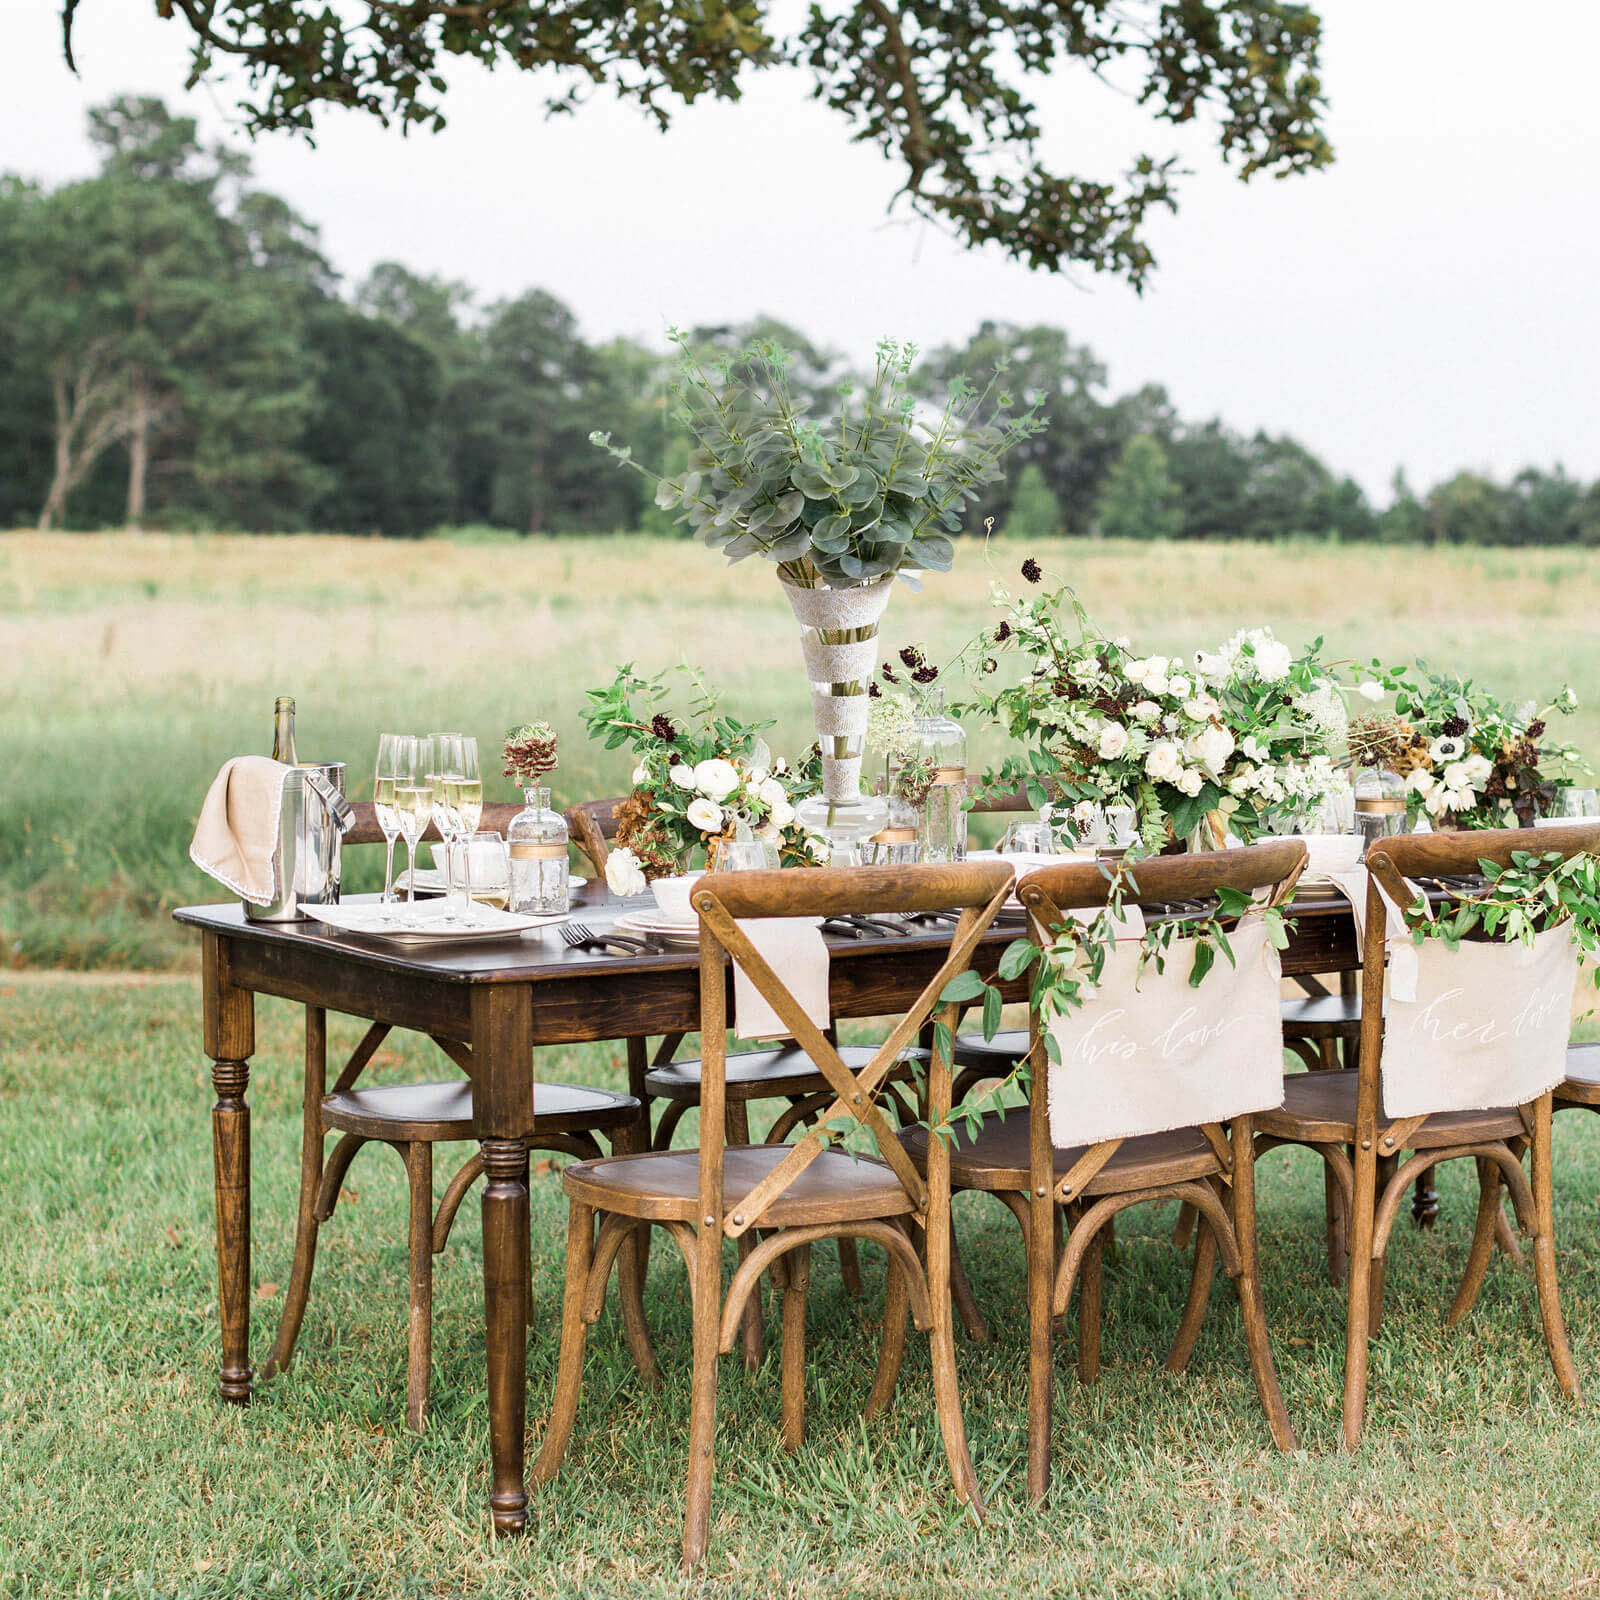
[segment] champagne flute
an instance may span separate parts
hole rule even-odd
[[[446,777],[446,803],[458,837],[464,841],[463,867],[465,908],[470,917],[472,901],[471,866],[471,839],[478,829],[482,810],[482,785],[476,737],[458,735],[451,751],[452,758]]]
[[[413,905],[415,896],[415,846],[431,815],[432,803],[431,785],[423,768],[425,764],[422,747],[427,741],[407,737],[401,743],[394,786],[394,800],[400,831],[408,850],[407,903]]]
[[[452,841],[455,829],[448,810],[445,781],[452,747],[460,735],[441,733],[427,736],[422,740],[423,762],[422,770],[431,789],[431,819],[441,841],[446,890],[445,922],[455,920],[449,904],[454,892]],[[439,860],[441,852],[435,851],[435,860]]]
[[[385,733],[380,735],[374,782],[374,803],[377,821],[386,843],[386,858],[381,903],[388,907],[393,901],[393,863],[395,842],[400,830],[400,822],[394,799],[395,781],[402,771],[401,750],[410,736]]]

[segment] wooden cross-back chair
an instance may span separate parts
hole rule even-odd
[[[1600,848],[1600,823],[1549,830],[1496,830],[1399,836],[1376,842],[1368,852],[1369,890],[1365,911],[1361,1041],[1356,1068],[1288,1077],[1283,1108],[1257,1118],[1258,1151],[1290,1143],[1315,1148],[1336,1176],[1346,1204],[1349,1256],[1342,1442],[1353,1451],[1363,1432],[1369,1372],[1369,1344],[1381,1322],[1386,1250],[1407,1185],[1447,1160],[1474,1159],[1480,1183],[1479,1205],[1468,1262],[1447,1319],[1453,1327],[1471,1310],[1494,1253],[1502,1184],[1508,1190],[1523,1234],[1531,1240],[1543,1332],[1558,1384],[1568,1396],[1577,1397],[1578,1383],[1560,1312],[1554,1251],[1551,1155],[1551,1092],[1530,1102],[1478,1110],[1448,1110],[1391,1118],[1383,1110],[1382,1064],[1388,914],[1379,886],[1401,907],[1414,898],[1405,879],[1473,874],[1483,859],[1506,865],[1514,851],[1590,853]]]
[[[433,1147],[439,1143],[474,1140],[470,1048],[435,1035],[432,1042],[467,1076],[462,1079],[361,1087],[360,1081],[391,1031],[389,1024],[372,1023],[328,1091],[326,1013],[321,1007],[306,1008],[301,1178],[294,1255],[279,1327],[262,1376],[271,1377],[291,1362],[309,1299],[320,1227],[334,1215],[353,1158],[371,1141],[395,1149],[407,1174],[409,1215],[408,1427],[424,1432],[429,1402],[432,1331],[432,1256],[443,1252],[460,1205],[483,1171],[483,1157],[476,1151],[449,1179],[435,1209]],[[528,1148],[582,1159],[601,1155],[600,1135],[617,1151],[637,1148],[641,1104],[634,1096],[580,1085],[542,1082],[535,1087],[527,1134]],[[647,1381],[655,1381],[657,1368],[645,1326],[637,1272],[625,1272],[622,1290],[627,1337],[636,1362]],[[383,841],[370,803],[360,803],[346,844],[369,844]],[[326,1138],[335,1132],[342,1136],[329,1152]]]
[[[641,1223],[665,1227],[685,1258],[693,1298],[693,1371],[683,1556],[687,1566],[704,1556],[708,1539],[718,1355],[735,1347],[745,1305],[768,1267],[783,1261],[782,1441],[798,1450],[804,1431],[804,1319],[810,1245],[824,1238],[849,1236],[883,1245],[890,1262],[879,1369],[864,1411],[875,1418],[890,1404],[902,1354],[907,1307],[932,1339],[935,1396],[945,1451],[958,1498],[982,1512],[982,1499],[967,1451],[956,1379],[949,1295],[948,1162],[937,1147],[922,1175],[903,1152],[878,1102],[902,1052],[935,1013],[949,1026],[954,1013],[938,999],[949,980],[970,965],[978,943],[1010,889],[1011,871],[1000,863],[899,868],[733,873],[705,876],[692,892],[699,920],[703,1056],[701,1142],[697,1151],[658,1151],[574,1164],[562,1176],[571,1205],[560,1364],[551,1419],[533,1477],[544,1482],[557,1472],[571,1436],[579,1398],[587,1328],[601,1313],[611,1261]],[[851,1068],[739,927],[742,919],[931,911],[955,907],[962,913],[939,970],[863,1067]],[[730,1145],[724,1140],[729,959],[742,969],[828,1082],[834,1098],[825,1116],[790,1145]],[[926,1116],[938,1121],[949,1111],[950,1062],[936,1049],[926,1079]],[[846,1119],[870,1138],[877,1156],[855,1156],[830,1148],[835,1120]],[[761,1238],[724,1285],[723,1241]],[[925,1238],[925,1266],[912,1244],[913,1229]]]
[[[1294,1434],[1279,1390],[1266,1329],[1256,1247],[1252,1118],[1238,1114],[1227,1131],[1215,1124],[1056,1149],[1051,1142],[1048,1055],[1036,1013],[1031,1022],[1027,1110],[987,1113],[975,1137],[958,1128],[949,1159],[952,1187],[985,1190],[1005,1200],[1021,1226],[1025,1247],[1030,1333],[1028,1490],[1041,1499],[1049,1487],[1054,1319],[1067,1311],[1075,1282],[1079,1289],[1079,1374],[1089,1380],[1099,1371],[1100,1258],[1106,1231],[1119,1211],[1146,1201],[1175,1199],[1194,1205],[1202,1220],[1188,1301],[1167,1363],[1170,1371],[1183,1371],[1197,1339],[1219,1255],[1237,1287],[1252,1370],[1273,1439],[1281,1449],[1294,1448]],[[1164,902],[1204,898],[1223,886],[1284,897],[1305,865],[1299,841],[1283,840],[1247,849],[1143,861],[1128,868],[1125,901]],[[1105,905],[1111,885],[1098,863],[1041,869],[1022,878],[1017,891],[1032,920],[1052,931],[1065,923],[1067,910]],[[1058,1208],[1066,1208],[1071,1223],[1059,1254],[1056,1248]],[[931,1159],[933,1146],[912,1134],[921,1161]]]

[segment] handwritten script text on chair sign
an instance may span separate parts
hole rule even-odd
[[[1128,1062],[1142,1052],[1154,1051],[1163,1061],[1181,1055],[1189,1055],[1214,1043],[1230,1030],[1253,1019],[1249,1012],[1221,1016],[1192,1027],[1187,1025],[1200,1014],[1197,1007],[1189,1006],[1153,1037],[1144,1039],[1121,1034],[1106,1038],[1106,1033],[1128,1014],[1125,1007],[1107,1011],[1086,1030],[1072,1050],[1073,1059],[1092,1066],[1104,1058]]]
[[[1555,1013],[1565,1014],[1570,1006],[1571,985],[1563,979],[1532,991],[1508,1026],[1502,1027],[1496,1017],[1490,1017],[1478,1022],[1449,1022],[1447,1013],[1452,1002],[1460,1000],[1466,991],[1457,988],[1441,992],[1423,1007],[1412,1025],[1412,1031],[1426,1036],[1436,1043],[1474,1043],[1489,1045],[1509,1037],[1519,1037],[1546,1029]]]

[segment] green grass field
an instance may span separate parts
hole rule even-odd
[[[405,1431],[405,1225],[402,1169],[381,1149],[359,1157],[324,1243],[297,1364],[244,1413],[219,1408],[207,1065],[201,1052],[193,951],[166,910],[215,893],[184,862],[191,821],[210,775],[227,754],[266,746],[274,693],[296,694],[305,755],[348,758],[362,785],[380,728],[456,725],[492,739],[513,718],[550,716],[566,738],[561,798],[613,792],[624,773],[580,743],[579,696],[625,658],[650,671],[685,654],[726,684],[738,710],[774,714],[789,747],[807,742],[795,632],[765,570],[722,570],[698,548],[638,541],[382,545],[364,540],[0,538],[0,641],[9,737],[0,790],[0,967],[147,967],[169,973],[0,972],[0,1587],[4,1600],[165,1596],[470,1597],[1171,1597],[1588,1596],[1600,1589],[1600,1431],[1555,1391],[1528,1275],[1498,1260],[1471,1321],[1451,1333],[1439,1321],[1464,1258],[1472,1209],[1467,1172],[1443,1173],[1440,1227],[1396,1230],[1366,1445],[1354,1460],[1336,1452],[1343,1302],[1321,1270],[1321,1182],[1311,1157],[1275,1152],[1261,1163],[1266,1302],[1286,1397],[1304,1449],[1277,1457],[1256,1409],[1232,1297],[1222,1284],[1188,1375],[1160,1369],[1188,1282],[1165,1209],[1127,1214],[1107,1288],[1106,1371],[1097,1386],[1077,1387],[1061,1341],[1053,1499],[1039,1511],[1023,1495],[1025,1318],[1016,1227],[1001,1207],[972,1196],[957,1202],[967,1263],[996,1340],[958,1350],[972,1450],[992,1511],[981,1531],[959,1516],[947,1488],[922,1341],[913,1334],[894,1413],[876,1430],[861,1425],[881,1314],[881,1261],[868,1249],[866,1299],[847,1299],[824,1252],[812,1277],[808,1444],[793,1458],[779,1450],[776,1358],[753,1377],[725,1364],[711,1558],[695,1580],[677,1574],[690,1337],[681,1267],[657,1250],[646,1299],[668,1381],[652,1396],[633,1379],[613,1304],[595,1330],[574,1449],[518,1544],[489,1537],[478,1229],[469,1203],[437,1272],[433,1418],[425,1439]],[[1425,654],[1523,696],[1572,681],[1586,704],[1573,735],[1600,749],[1600,679],[1592,649],[1600,555],[1283,548],[1169,549],[1092,544],[1033,551],[1110,625],[1170,654],[1267,620],[1291,641],[1321,631],[1340,653]],[[288,1280],[299,1134],[297,1013],[262,1000],[252,1086],[255,1158],[254,1353],[265,1353]],[[1600,1126],[1576,1112],[1559,1121],[1558,1239],[1571,1343],[1591,1389],[1600,1365]],[[564,1222],[558,1170],[539,1163],[532,1183],[535,1316],[529,1347],[530,1446],[537,1449],[553,1378]],[[989,572],[974,548],[955,577],[896,597],[885,636],[950,649],[986,622]],[[616,1085],[617,1050],[552,1052],[546,1075]],[[399,1039],[376,1069],[397,1082],[444,1068],[426,1041]],[[1025,551],[1000,545],[993,564],[1008,579]],[[358,1026],[336,1019],[331,1048],[352,1046]]]

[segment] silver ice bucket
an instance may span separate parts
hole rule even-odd
[[[246,917],[252,920],[276,922],[301,920],[305,915],[304,907],[338,904],[340,896],[342,835],[353,825],[354,813],[344,797],[345,763],[300,764],[285,773],[278,846],[275,855],[275,897],[266,906],[245,902]]]

